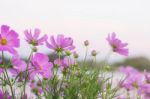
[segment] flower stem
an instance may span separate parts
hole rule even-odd
[[[29,65],[31,58],[31,57],[33,53],[33,52],[32,50],[29,56],[27,61],[27,65],[25,73],[26,78],[25,76],[25,80],[23,86],[24,84],[23,88],[24,96],[26,95],[26,87],[28,76],[28,71]]]
[[[5,73],[4,72],[5,79],[7,79],[9,83],[8,85],[9,85],[13,99],[15,99],[15,97],[12,85],[7,72],[7,67],[5,65],[4,52],[2,50],[2,61],[4,65],[4,69]]]
[[[88,53],[88,47],[86,45],[86,50],[84,59],[83,64],[84,67],[87,57]]]

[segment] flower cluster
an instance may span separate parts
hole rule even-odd
[[[95,49],[91,51],[92,60],[94,56],[94,60],[90,64],[86,64],[86,57],[83,63],[78,61],[79,54],[76,51],[74,43],[72,38],[60,34],[56,36],[42,35],[40,29],[34,29],[34,31],[30,30],[24,30],[25,38],[26,42],[34,48],[34,51],[32,48],[30,54],[28,58],[24,59],[21,58],[16,49],[20,47],[19,33],[16,32],[7,25],[2,25],[0,33],[0,50],[1,54],[0,63],[0,82],[1,86],[0,91],[0,99],[25,99],[30,98],[29,94],[31,90],[34,95],[33,97],[41,99],[41,98],[48,99],[61,99],[59,98],[72,99],[80,98],[87,99],[97,99],[95,98],[100,97],[103,99],[110,97],[110,99],[114,98],[113,93],[109,94],[106,92],[108,91],[103,89],[107,88],[110,92],[110,87],[108,88],[110,80],[106,77],[102,76],[100,82],[98,81],[99,75],[106,68],[101,68],[105,66],[103,66],[98,69],[93,68],[95,63],[96,57],[98,53]],[[126,76],[125,80],[121,83],[120,87],[127,89],[128,91],[134,88],[138,88],[140,94],[144,94],[145,98],[149,96],[149,90],[150,76],[145,70],[145,85],[143,80],[141,80],[142,76],[138,71],[134,69],[129,67],[130,68],[124,68],[122,72],[125,72]],[[116,34],[112,33],[111,35],[108,35],[107,40],[113,52],[126,56],[128,55],[127,43],[123,43],[120,39],[116,38]],[[49,56],[38,51],[38,46],[45,46],[49,49],[54,51],[56,55],[54,59],[51,59]],[[84,44],[87,49],[90,44],[87,39]],[[6,61],[5,53],[9,53],[11,56]],[[93,69],[89,69],[86,65],[90,65]],[[112,87],[112,92],[114,90]],[[27,91],[27,87],[29,91]],[[87,57],[87,52],[86,55]]]
[[[126,66],[128,67],[121,67],[120,70],[124,75],[125,73],[125,79],[120,83],[120,87],[124,89],[129,93],[132,95],[133,93],[132,94],[133,89],[135,91],[136,89],[137,95],[137,96],[142,97],[145,99],[150,99],[150,81],[149,83],[150,79],[150,74],[145,70],[144,69],[144,73],[139,72],[138,70],[130,66]]]

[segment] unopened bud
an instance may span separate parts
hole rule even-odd
[[[89,45],[89,41],[87,40],[85,40],[84,43],[85,46],[88,46]]]
[[[72,54],[70,51],[65,51],[66,55],[69,56]]]
[[[37,52],[38,49],[35,47],[33,47],[32,50],[33,52]]]
[[[75,51],[73,54],[74,58],[78,58],[79,56]]]
[[[92,50],[91,54],[92,56],[96,56],[97,54],[96,50]]]

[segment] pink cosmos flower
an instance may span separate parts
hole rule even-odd
[[[126,76],[124,80],[122,81],[124,82],[121,82],[120,86],[124,88],[129,91],[130,90],[131,90],[135,88],[139,88],[143,83],[143,75],[137,70],[133,68],[128,66],[129,67],[124,68],[123,74],[124,73],[125,73],[125,77]]]
[[[56,51],[57,52],[61,52],[65,50],[65,51],[72,50],[76,47],[73,45],[73,41],[72,38],[68,37],[64,37],[64,35],[60,34],[56,36],[58,37],[55,39],[54,36],[51,36],[50,38],[50,42],[47,42],[47,47]]]
[[[110,34],[112,35],[108,35],[108,37],[106,39],[111,47],[112,47],[113,52],[115,52],[125,56],[128,56],[128,49],[125,47],[129,44],[125,43],[121,43],[123,42],[117,38],[116,39],[116,34],[114,33]]]
[[[58,59],[57,58],[54,62],[55,65],[59,65],[61,70],[67,69],[69,66],[75,65],[75,61],[70,59],[66,57],[65,58],[60,60]]]
[[[20,56],[13,56],[12,61],[13,68],[10,69],[10,72],[14,75],[12,76],[16,76],[21,73],[25,72],[27,65],[25,62],[25,61],[22,60],[18,57]]]
[[[45,78],[50,79],[52,75],[51,70],[53,66],[53,65],[50,61],[49,63],[49,59],[47,55],[40,53],[36,53],[32,58],[33,71],[32,69],[30,72],[30,79],[33,79],[36,74],[39,74],[43,76],[43,78]]]
[[[35,29],[34,32],[34,34],[31,33],[31,29],[29,32],[29,30],[25,30],[24,35],[25,33],[26,39],[26,40],[28,43],[33,45],[34,46],[43,45],[43,44],[48,38],[48,36],[46,35],[42,36],[40,39],[39,35],[40,37],[40,30],[39,29]]]
[[[123,82],[122,85],[122,87],[128,90],[128,91],[134,89],[134,88],[138,88],[143,84],[142,75],[138,74],[133,74],[128,76],[127,76]]]
[[[17,54],[17,53],[15,49],[16,47],[17,49],[20,45],[20,41],[18,37],[18,35],[14,30],[10,30],[10,27],[6,25],[2,25],[1,27],[0,36],[0,51],[7,51],[11,53],[12,54]]]

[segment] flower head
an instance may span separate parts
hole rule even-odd
[[[123,42],[117,38],[116,39],[116,34],[114,33],[110,34],[112,35],[108,35],[108,37],[106,39],[111,47],[112,47],[113,52],[119,53],[119,54],[123,55],[128,56],[128,49],[125,47],[129,44],[125,43],[121,43]]]
[[[125,75],[125,79],[122,81],[120,85],[122,86],[120,87],[122,87],[129,91],[130,90],[131,90],[135,88],[139,88],[143,83],[143,75],[137,70],[132,67],[129,67],[129,66],[125,68],[124,66],[124,70],[122,66],[121,70]]]
[[[45,78],[50,79],[52,75],[51,70],[53,66],[53,65],[50,61],[49,63],[49,59],[47,55],[40,53],[36,53],[32,58],[32,60],[33,70],[31,70],[31,74],[30,75],[31,79],[34,78],[35,75],[38,74],[42,75],[44,79]]]
[[[26,71],[27,63],[26,65],[25,61],[22,60],[18,57],[20,56],[13,56],[12,61],[13,68],[10,69],[10,72],[14,75],[12,76],[17,76],[17,75]]]
[[[65,51],[72,50],[76,47],[73,45],[73,41],[72,38],[68,37],[66,37],[63,35],[60,34],[56,36],[58,37],[55,39],[54,36],[51,36],[50,38],[50,42],[47,42],[47,47],[51,49],[52,49],[57,52],[61,52]]]
[[[16,50],[14,49],[17,48],[20,46],[20,41],[18,37],[18,35],[14,30],[10,30],[10,27],[6,25],[2,25],[1,27],[0,36],[0,51],[7,51],[13,54],[17,54]]]
[[[29,30],[25,30],[25,32],[24,32],[26,37],[26,41],[30,44],[32,44],[34,46],[43,45],[44,42],[48,39],[47,35],[45,35],[41,37],[39,37],[40,35],[40,30],[39,29],[35,29],[34,32],[34,34],[31,33],[31,29],[29,32]]]

